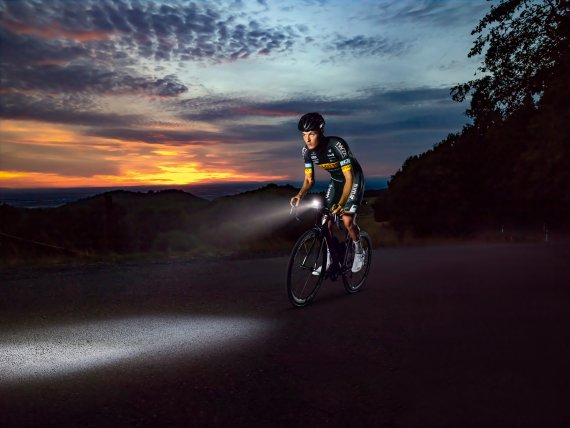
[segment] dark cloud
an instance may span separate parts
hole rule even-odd
[[[337,34],[335,41],[329,46],[335,51],[342,56],[351,55],[356,57],[363,56],[396,56],[405,53],[408,48],[407,43],[396,41],[381,37],[369,37],[361,35],[348,38]]]
[[[140,76],[135,72],[129,73],[129,69],[115,70],[111,67],[97,67],[93,64],[72,64],[63,66],[56,64],[38,64],[34,66],[22,67],[13,63],[2,63],[2,85],[5,90],[28,91],[63,94],[70,93],[89,93],[97,95],[120,94],[142,94],[169,97],[177,96],[188,91],[188,87],[182,84],[175,75],[169,75],[159,78],[148,78]]]
[[[290,27],[272,28],[254,20],[238,22],[238,17],[209,3],[195,2],[173,3],[87,0],[81,1],[54,0],[49,2],[0,0],[0,73],[3,92],[10,95],[10,100],[2,100],[0,111],[3,117],[43,117],[47,120],[72,123],[106,120],[100,113],[86,113],[85,105],[70,104],[65,112],[60,108],[50,111],[45,106],[54,103],[54,97],[61,99],[56,103],[62,105],[68,95],[110,95],[135,94],[163,97],[177,97],[190,89],[173,75],[152,77],[141,74],[137,65],[141,57],[159,64],[163,61],[235,61],[257,55],[268,55],[290,49],[295,42],[298,33]],[[30,101],[29,92],[46,99]],[[41,108],[26,113],[26,109],[37,105]],[[70,117],[57,119],[63,113]]]
[[[286,27],[272,28],[254,20],[241,22],[227,10],[219,8],[215,4],[202,2],[189,2],[162,4],[157,2],[97,1],[93,0],[77,1],[56,0],[44,3],[23,0],[16,2],[3,0],[0,7],[3,11],[2,26],[19,34],[51,36],[61,43],[81,40],[112,39],[105,47],[112,47],[117,51],[125,50],[153,60],[166,59],[228,61],[259,54],[268,54],[286,50],[295,43],[297,35]]]
[[[31,120],[51,123],[103,127],[142,123],[144,118],[140,116],[127,114],[121,115],[100,112],[94,107],[91,99],[80,95],[58,96],[51,97],[30,95],[21,93],[11,93],[3,96],[0,105],[0,117],[5,119],[22,120]]]
[[[218,137],[221,142],[233,144],[251,142],[260,143],[258,157],[266,159],[277,159],[285,164],[298,161],[302,144],[297,128],[297,121],[302,114],[311,111],[320,111],[327,120],[326,131],[327,135],[338,135],[347,139],[358,152],[367,154],[367,163],[377,168],[381,165],[398,165],[410,154],[419,153],[431,147],[452,132],[459,131],[467,121],[463,113],[464,106],[451,100],[447,88],[417,88],[409,90],[387,91],[379,89],[370,89],[352,98],[330,99],[309,96],[271,102],[259,102],[244,100],[214,99],[210,105],[207,99],[195,100],[192,106],[193,113],[185,113],[186,119],[215,121],[222,129]],[[248,116],[247,124],[242,120]],[[187,103],[185,111],[190,109]],[[277,122],[274,118],[283,118]]]
[[[196,145],[201,145],[205,144],[210,145],[215,144],[221,137],[217,134],[207,132],[193,131],[189,132],[185,131],[155,130],[149,130],[124,127],[92,128],[84,133],[84,135],[128,141],[143,142],[150,144],[163,144],[183,146]],[[228,139],[224,138],[224,142],[232,142],[229,135]]]
[[[302,99],[262,104],[254,103],[248,106],[247,110],[261,112],[257,124],[242,125],[238,117],[234,117],[235,121],[227,125],[221,140],[224,141],[226,135],[231,136],[232,141],[254,141],[260,143],[256,159],[271,160],[272,170],[286,175],[295,174],[294,165],[298,164],[300,170],[302,161],[301,154],[302,140],[297,129],[298,118],[304,113],[310,111],[320,111],[328,122],[325,129],[327,135],[337,135],[346,139],[363,166],[367,176],[386,175],[397,165],[401,164],[407,156],[425,151],[444,138],[451,132],[458,131],[462,128],[466,121],[461,104],[450,101],[448,90],[436,89],[418,89],[409,91],[372,91],[367,98],[353,99],[325,100]],[[264,123],[264,118],[271,118],[276,116],[287,117],[287,119],[273,124]],[[229,112],[224,117],[228,120],[237,111]],[[317,179],[328,179],[321,174]],[[297,114],[290,114],[296,110]]]
[[[364,114],[383,117],[393,114],[396,110],[408,112],[415,109],[428,108],[432,109],[436,106],[456,107],[460,105],[451,101],[448,88],[417,88],[405,90],[394,90],[388,91],[374,88],[370,88],[355,94],[353,98],[330,98],[315,96],[308,96],[275,101],[263,102],[234,98],[230,99],[220,97],[202,98],[180,101],[174,101],[174,109],[181,112],[180,116],[185,119],[192,120],[224,121],[239,120],[246,116],[271,117],[290,117],[294,119],[309,111],[318,111],[329,116],[349,119]]]

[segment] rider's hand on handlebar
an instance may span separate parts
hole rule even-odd
[[[344,208],[340,205],[336,204],[332,204],[334,205],[331,208],[331,214],[334,215],[342,216],[344,213]]]
[[[290,206],[292,207],[296,207],[298,206],[301,199],[301,196],[299,195],[295,195],[295,196],[291,198],[290,202]]]

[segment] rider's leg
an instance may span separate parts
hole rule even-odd
[[[359,234],[360,230],[355,221],[356,214],[349,214],[345,213],[342,217],[342,218],[344,225],[348,232],[353,242],[357,242],[360,238]]]
[[[355,254],[352,267],[352,272],[357,272],[361,270],[363,266],[364,262],[364,252],[361,244],[360,237],[360,231],[355,221],[356,214],[352,215],[344,214],[342,218],[345,226],[353,242],[355,249]]]
[[[326,203],[330,210],[334,204],[338,203],[340,197],[342,193],[341,187],[342,183],[337,182],[331,179],[325,195]],[[333,218],[329,216],[327,223],[328,234],[327,241],[327,270],[330,268],[333,262],[338,262],[337,257],[335,252],[331,253],[329,246],[332,245],[333,230],[334,222]]]

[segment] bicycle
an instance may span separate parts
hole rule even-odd
[[[312,205],[316,212],[314,226],[302,234],[294,246],[290,256],[287,271],[287,291],[289,299],[294,306],[301,307],[307,305],[316,295],[323,281],[328,278],[335,282],[341,276],[346,290],[350,295],[363,289],[370,268],[372,256],[372,241],[366,232],[360,231],[360,238],[365,257],[363,267],[357,272],[352,272],[352,267],[355,249],[347,230],[344,241],[340,242],[335,235],[330,233],[327,223],[331,215],[328,208],[320,204],[318,200]],[[333,219],[338,230],[344,229],[338,216],[334,214]],[[331,266],[327,268],[327,247],[331,256]],[[299,220],[295,208],[295,217]],[[319,213],[322,219],[319,224]]]

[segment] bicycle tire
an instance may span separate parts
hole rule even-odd
[[[352,264],[354,256],[354,246],[350,241],[347,250],[350,255],[346,258],[347,262],[346,268],[342,276],[345,289],[348,293],[352,294],[362,290],[364,288],[371,264],[372,258],[372,241],[366,232],[360,232],[360,238],[363,249],[365,252],[365,259],[364,264],[360,271],[355,273],[351,271]]]
[[[326,270],[326,246],[324,242],[324,238],[319,229],[311,229],[302,234],[294,246],[290,256],[287,271],[287,292],[289,300],[294,306],[299,307],[307,305],[316,295],[324,279]],[[320,272],[315,276],[319,266],[321,268]]]

